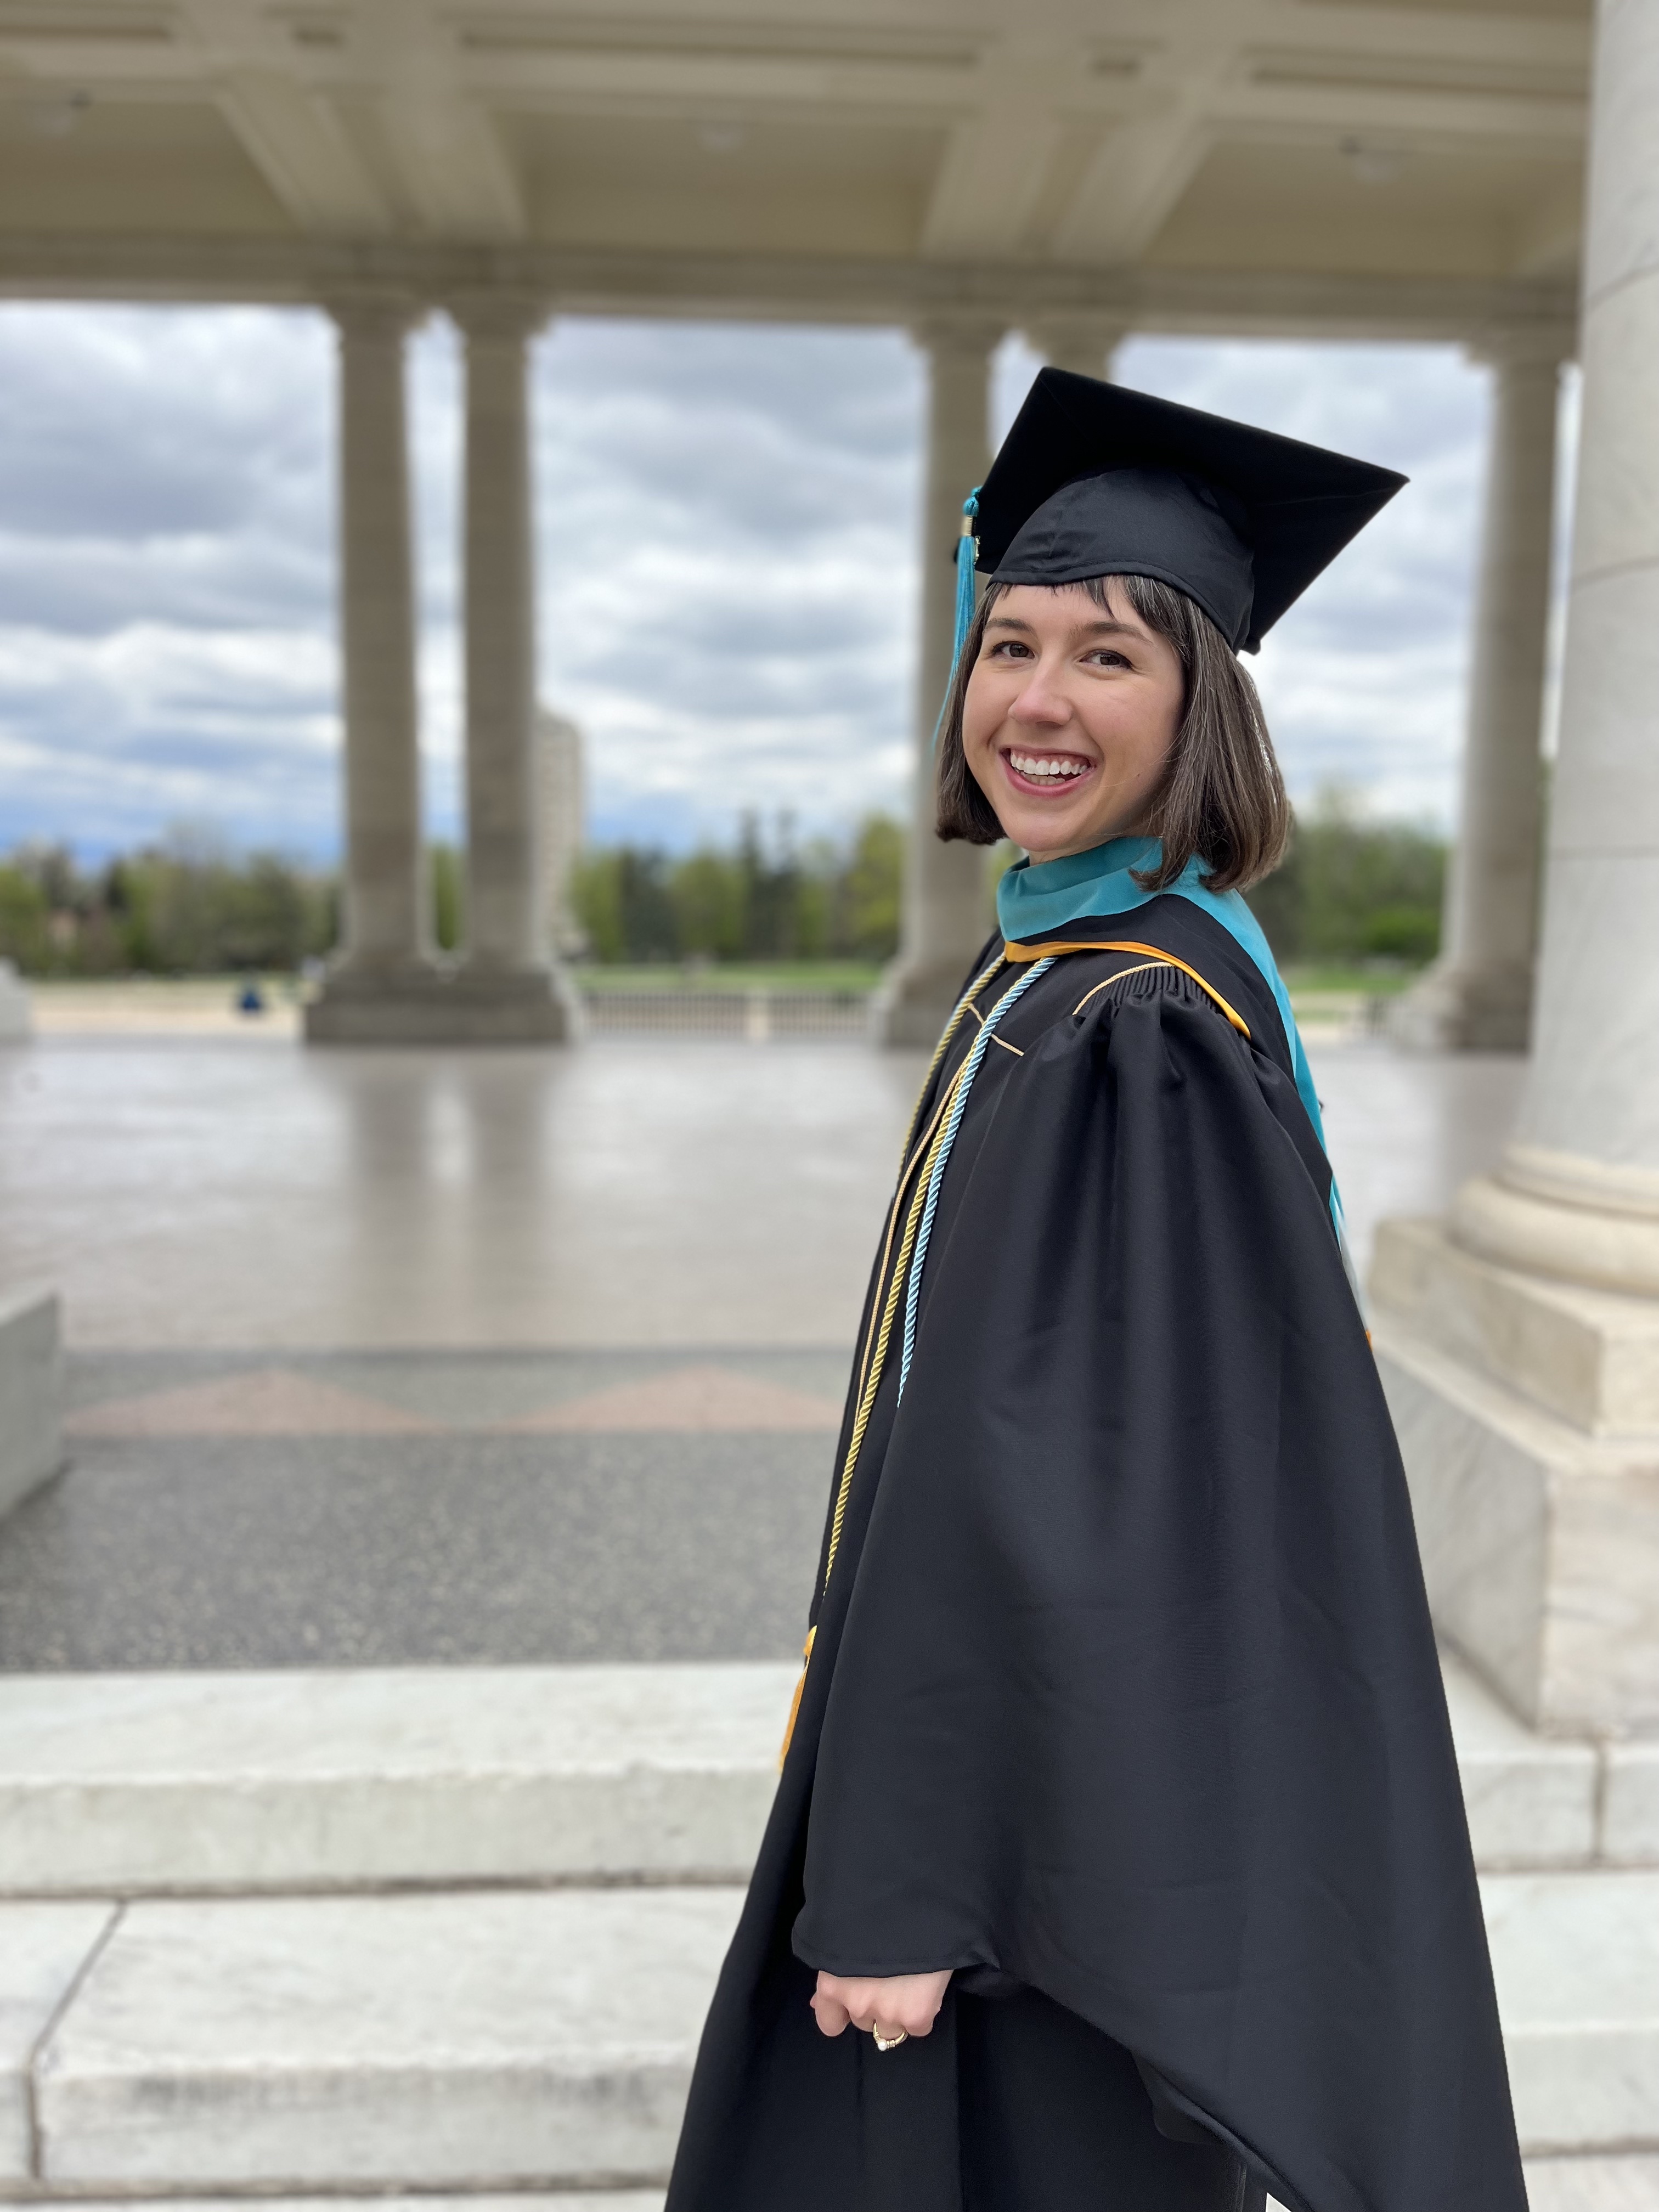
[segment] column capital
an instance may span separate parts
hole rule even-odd
[[[443,307],[469,341],[497,342],[526,341],[534,337],[553,313],[551,302],[545,295],[505,287],[467,289],[445,295]]]
[[[1571,322],[1548,322],[1490,325],[1467,339],[1464,350],[1471,362],[1498,368],[1557,368],[1575,356],[1577,346],[1577,331]]]
[[[430,310],[427,301],[413,295],[391,288],[378,288],[328,292],[319,301],[344,337],[386,341],[399,340],[425,320]]]
[[[914,319],[909,325],[910,334],[917,343],[933,355],[955,353],[963,356],[988,356],[1001,342],[1012,325],[1009,319],[979,313],[953,313],[932,310]]]
[[[1098,364],[1091,374],[1102,374],[1108,356],[1133,332],[1132,319],[1120,313],[1083,310],[1037,314],[1026,317],[1022,328],[1030,345],[1047,362],[1065,368],[1088,358]]]

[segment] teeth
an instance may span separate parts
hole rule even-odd
[[[1021,774],[1035,779],[1070,779],[1085,773],[1085,763],[1073,759],[1035,757],[1011,751],[1009,757],[1012,765]]]

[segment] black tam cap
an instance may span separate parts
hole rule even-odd
[[[1262,635],[1407,479],[1395,472],[1213,415],[1054,368],[1041,369],[978,494],[978,568],[1005,583],[1060,585],[1115,574],[1142,574],[1175,586],[1195,600],[1237,650],[1257,650]]]

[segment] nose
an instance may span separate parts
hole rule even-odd
[[[1010,720],[1036,729],[1053,730],[1064,726],[1071,719],[1072,710],[1069,702],[1053,684],[1052,676],[1044,661],[1040,660],[1031,668],[1028,680],[1012,701],[1008,711]]]

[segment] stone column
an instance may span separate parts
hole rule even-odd
[[[1442,1622],[1529,1716],[1559,1726],[1659,1726],[1659,0],[1600,0],[1593,83],[1583,315],[1583,418],[1564,672],[1560,747],[1553,793],[1533,1058],[1517,1129],[1496,1174],[1464,1187],[1446,1228],[1394,1224],[1381,1241],[1375,1287],[1386,1312],[1378,1338],[1419,1504],[1432,1593]]]
[[[933,736],[950,675],[954,626],[955,559],[963,500],[983,479],[988,466],[988,381],[992,354],[1004,334],[1001,324],[941,322],[926,325],[916,332],[928,363],[928,437],[924,503],[919,688],[915,709],[916,747],[900,952],[884,982],[875,1009],[875,1034],[884,1044],[933,1047],[951,1011],[971,960],[989,933],[993,920],[984,848],[961,842],[944,844],[934,833]]]
[[[1115,353],[1128,333],[1128,326],[1119,319],[1097,313],[1074,313],[1039,318],[1026,325],[1024,332],[1028,343],[1047,364],[1103,380],[1111,380]]]
[[[465,956],[457,984],[473,1011],[481,1040],[556,1042],[569,1034],[569,1006],[548,958],[538,865],[538,789],[535,752],[536,627],[526,344],[547,312],[541,303],[508,295],[482,294],[451,302],[465,349],[464,593],[467,835]]]
[[[388,1006],[432,981],[420,797],[416,671],[416,621],[404,385],[404,337],[422,311],[406,299],[370,297],[330,303],[339,336],[339,507],[340,620],[344,713],[345,839],[343,948],[319,999],[307,1009],[307,1036],[319,1042],[358,1041],[379,1036]]]
[[[1536,943],[1542,773],[1540,739],[1548,610],[1559,367],[1571,344],[1570,333],[1546,331],[1498,338],[1472,350],[1493,365],[1494,384],[1470,700],[1463,760],[1458,836],[1449,873],[1442,957],[1399,1006],[1392,1028],[1399,1042],[1421,1047],[1522,1051],[1528,1044]]]

